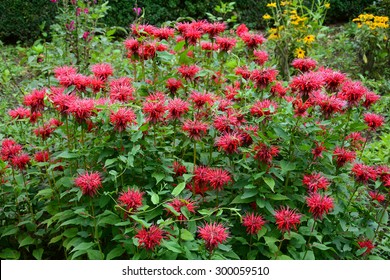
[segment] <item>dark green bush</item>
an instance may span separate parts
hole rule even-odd
[[[37,38],[42,33],[40,26],[44,26],[44,30],[47,31],[50,25],[54,21],[56,9],[56,6],[48,0],[0,0],[0,40],[6,43],[15,43],[19,40],[26,43],[30,43]]]

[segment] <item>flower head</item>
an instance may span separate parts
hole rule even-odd
[[[254,158],[267,165],[270,166],[272,163],[273,158],[279,154],[279,149],[275,146],[267,146],[267,145],[263,143],[260,143],[254,147],[254,150],[255,154]]]
[[[333,199],[328,196],[322,196],[318,193],[313,193],[308,197],[306,198],[306,202],[309,208],[309,212],[313,214],[314,219],[322,219],[324,215],[328,213],[334,208],[334,204]]]
[[[225,170],[217,168],[212,168],[214,169],[208,169],[205,178],[207,182],[214,190],[218,190],[219,191],[221,190],[228,184],[232,181],[230,174]]]
[[[182,166],[179,162],[175,161],[173,163],[173,172],[174,172],[176,177],[182,176],[183,174],[187,173],[187,169],[183,164]]]
[[[11,118],[16,119],[26,119],[30,117],[30,110],[26,108],[22,107],[18,107],[18,108],[11,110],[8,113]]]
[[[384,199],[386,199],[384,195],[376,191],[369,191],[369,195],[373,201],[374,200],[375,200],[379,202],[380,203],[384,201],[386,200]]]
[[[266,99],[265,100],[259,101],[258,101],[254,104],[250,110],[250,112],[253,116],[260,117],[265,116],[267,117],[275,113],[278,107],[278,105],[276,102]]]
[[[263,89],[267,87],[268,85],[276,80],[276,76],[278,75],[278,71],[274,69],[262,69],[264,70],[254,69],[251,74],[250,79],[255,82],[256,87],[260,88],[258,89]]]
[[[290,232],[292,228],[293,229],[297,230],[297,226],[298,224],[299,226],[300,222],[301,215],[297,213],[295,209],[291,209],[287,206],[288,207],[283,207],[279,210],[275,211],[275,214],[276,224],[279,230],[283,232]]]
[[[306,186],[310,192],[317,192],[318,189],[328,190],[326,189],[329,187],[330,183],[328,179],[322,175],[314,172],[314,173],[308,175],[304,175],[302,182],[304,186]]]
[[[216,39],[216,43],[220,51],[228,52],[229,51],[233,49],[236,44],[236,39],[232,38],[218,37]]]
[[[221,224],[216,222],[212,223],[205,223],[205,225],[201,227],[199,227],[199,236],[205,241],[206,247],[210,252],[214,250],[219,244],[221,244],[226,241],[226,240],[229,236],[229,235],[226,228]]]
[[[133,92],[135,91],[131,84],[131,80],[130,79],[126,77],[121,77],[123,78],[114,79],[110,81],[110,92],[109,90],[110,95],[110,99],[114,101],[127,102],[133,100],[134,100]]]
[[[375,248],[375,246],[372,241],[367,239],[362,239],[364,240],[358,241],[359,248],[360,247],[361,248],[366,248],[365,253],[364,251],[363,255],[367,255],[371,253],[370,252]]]
[[[337,146],[333,152],[333,158],[335,158],[337,162],[337,165],[340,167],[344,166],[347,162],[352,162],[355,160],[356,156],[356,152],[352,151],[349,151],[344,148],[338,147]]]
[[[125,130],[127,126],[131,125],[136,124],[136,116],[132,109],[120,108],[117,112],[111,111],[110,116],[110,122],[114,125],[116,130],[120,132]]]
[[[257,234],[262,228],[265,223],[265,221],[262,216],[254,213],[248,214],[250,213],[248,213],[244,215],[242,221],[243,226],[245,226],[248,234]]]
[[[95,103],[93,99],[86,99],[76,98],[72,102],[68,104],[68,112],[72,114],[76,119],[78,122],[82,122],[87,120],[88,119],[93,115],[95,108]]]
[[[314,60],[310,58],[297,58],[292,61],[292,66],[296,69],[300,70],[301,72],[305,72],[316,69],[317,64],[318,63]]]
[[[183,115],[189,111],[189,103],[179,98],[174,98],[174,99],[169,101],[168,104],[167,108],[169,113],[167,118],[176,120],[181,118]]]
[[[374,181],[376,180],[377,176],[377,170],[373,167],[369,166],[359,163],[355,163],[352,168],[352,170],[351,170],[354,176],[356,181],[363,184],[367,184],[370,179]]]
[[[44,99],[46,95],[46,90],[45,88],[41,90],[34,89],[30,94],[24,96],[24,103],[25,105],[30,107],[31,108],[31,112],[39,112],[43,110],[44,108]]]
[[[126,208],[127,211],[135,212],[138,208],[142,206],[143,193],[138,190],[134,189],[129,189],[126,191],[121,193],[118,199],[119,203]]]
[[[30,161],[30,158],[28,154],[24,153],[20,153],[13,156],[10,161],[11,166],[20,170],[24,170]]]
[[[196,208],[194,204],[191,200],[175,198],[169,203],[166,204],[170,206],[175,210],[175,211],[179,213],[179,216],[177,218],[181,221],[183,221],[188,220],[184,212],[183,214],[183,206],[188,212],[193,213],[195,213],[195,208]],[[168,212],[171,213],[171,210],[167,209]]]
[[[198,141],[199,140],[205,135],[208,129],[208,124],[202,122],[197,120],[191,121],[193,120],[186,120],[183,125],[182,127],[183,131],[187,132],[189,137],[193,139]]]
[[[88,195],[92,197],[97,193],[98,189],[102,187],[101,178],[99,173],[97,172],[86,172],[83,174],[78,176],[74,181],[75,185],[81,189],[83,194],[84,195]]]
[[[195,91],[194,90],[191,94],[190,98],[193,102],[196,108],[202,108],[206,103],[211,106],[212,106],[214,102],[213,98],[214,99],[213,95],[209,93],[202,93]]]
[[[233,132],[231,133],[229,132],[224,134],[216,140],[216,145],[219,149],[224,151],[228,154],[238,153],[238,147],[242,146],[243,144],[243,139],[241,133],[237,132]]]
[[[375,130],[380,127],[384,124],[384,117],[380,115],[373,113],[368,113],[364,114],[364,120],[367,125],[368,125],[371,130]]]
[[[164,231],[157,226],[156,225],[152,225],[149,229],[142,228],[140,231],[139,229],[137,233],[134,237],[138,239],[139,246],[144,248],[148,250],[153,250],[156,246],[160,245],[161,241],[162,240],[164,235]]]
[[[190,80],[190,81],[194,80],[195,76],[200,70],[200,69],[198,66],[194,65],[183,65],[179,67],[178,71],[184,79]]]
[[[182,81],[174,78],[169,78],[166,82],[166,88],[173,94],[175,94],[176,93],[178,89],[183,87]]]
[[[47,151],[39,151],[35,153],[34,158],[36,162],[48,162],[49,160],[49,152]]]

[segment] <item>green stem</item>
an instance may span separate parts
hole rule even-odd
[[[99,238],[98,233],[98,228],[96,218],[95,216],[93,202],[91,197],[90,201],[92,216],[92,217],[94,221],[94,231],[93,236],[98,246],[100,252],[103,254],[101,247]]]
[[[193,158],[193,174],[195,174],[196,164],[196,141],[194,140]],[[193,195],[195,198],[196,193],[195,186],[195,181],[194,179],[193,190]]]
[[[305,260],[305,258],[307,254],[309,245],[312,237],[312,233],[313,233],[317,223],[317,221],[315,220],[312,228],[310,234],[308,241],[306,244],[306,248],[305,253],[302,259],[303,260]]]
[[[374,242],[376,238],[379,231],[380,225],[384,215],[387,210],[388,206],[389,206],[390,200],[388,200],[388,201],[385,206],[384,205],[383,211],[380,217],[380,218],[377,223],[378,223],[378,225],[375,231],[374,238],[373,237],[373,242]]]

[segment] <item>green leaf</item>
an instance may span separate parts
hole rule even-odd
[[[315,242],[312,244],[312,248],[313,247],[317,248],[323,251],[325,251],[331,249],[331,248],[323,244],[322,244]]]
[[[49,188],[48,189],[44,189],[39,191],[37,194],[37,196],[41,196],[44,199],[48,199],[52,197],[53,195],[53,190]]]
[[[71,253],[73,252],[80,251],[84,251],[88,250],[94,246],[96,244],[92,242],[82,242],[72,249]]]
[[[60,158],[64,158],[66,159],[79,158],[80,156],[80,155],[76,153],[70,153],[67,151],[65,151],[63,152],[56,157]]]
[[[62,239],[62,235],[58,235],[60,236],[53,237],[50,241],[49,244],[53,244],[56,243]]]
[[[19,248],[25,246],[29,245],[34,244],[34,238],[30,237],[32,236],[28,236],[26,237],[20,242],[19,247]]]
[[[242,200],[241,195],[239,195],[235,197],[232,202],[229,203],[234,204],[248,203],[253,201],[254,199],[252,197],[243,199]]]
[[[156,185],[165,178],[165,174],[161,173],[154,173],[153,172],[152,177],[156,179]]]
[[[280,163],[282,174],[286,174],[287,172],[292,171],[296,169],[296,164],[294,163],[289,162],[285,161],[281,161]]]
[[[274,192],[275,182],[273,178],[269,177],[263,177],[264,182],[269,186],[272,191],[273,192]]]
[[[0,254],[0,258],[8,260],[13,259],[15,260],[20,258],[20,252],[16,251],[18,250],[9,249],[11,248],[7,248],[3,250],[2,250]]]
[[[133,215],[129,216],[134,220],[140,224],[144,227],[149,228],[151,225],[151,223],[147,223],[147,222],[139,218],[137,217],[139,216]]]
[[[162,246],[167,248],[169,250],[175,253],[182,253],[182,250],[178,243],[174,241],[169,241],[163,240],[163,242],[161,244]]]
[[[88,250],[87,252],[88,256],[88,259],[91,260],[104,260],[104,256],[103,253],[102,253],[98,250]]]
[[[33,253],[32,253],[35,259],[40,260],[42,259],[42,257],[44,250],[43,248],[41,248],[33,250]]]
[[[243,194],[241,195],[241,199],[245,200],[245,199],[253,197],[257,195],[258,194],[258,190],[254,189],[256,190],[245,190]]]
[[[279,260],[294,260],[292,258],[286,255],[280,255],[279,257],[278,255],[276,259]]]
[[[388,212],[389,211],[385,211],[382,218],[380,222],[381,224],[385,224],[385,225],[387,224],[389,219]]]
[[[7,230],[5,230],[1,237],[12,235],[15,235],[18,231],[19,233],[19,228],[14,226],[10,226]]]
[[[181,233],[180,235],[181,239],[185,240],[186,241],[190,241],[194,240],[194,235],[193,237],[192,233],[185,229],[181,229]]]
[[[106,260],[111,260],[115,258],[120,256],[126,251],[125,248],[124,248],[119,245],[118,245],[108,253],[106,257]]]
[[[267,197],[272,200],[278,201],[283,200],[289,200],[289,197],[285,196],[281,194],[277,193],[278,194],[269,194]]]
[[[177,196],[184,190],[186,185],[185,182],[182,182],[179,184],[173,189],[172,194],[172,195],[176,197]]]
[[[111,159],[107,159],[105,162],[104,167],[107,167],[111,165],[117,161],[117,158],[113,158]]]
[[[314,252],[312,251],[307,251],[306,255],[304,259],[305,260],[315,260]],[[303,255],[306,253],[302,253]]]
[[[159,198],[158,194],[157,194],[153,192],[151,196],[151,200],[154,205],[157,205],[159,202]]]
[[[279,241],[276,238],[272,237],[264,236],[265,242],[269,248],[271,253],[274,253],[278,251],[278,248],[275,244],[275,242]]]

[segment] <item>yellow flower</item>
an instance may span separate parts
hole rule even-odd
[[[299,48],[295,49],[295,53],[294,51],[296,57],[299,58],[304,58],[305,56],[305,51],[303,49]]]
[[[272,3],[268,3],[267,6],[267,7],[271,7],[276,8],[277,6],[276,7],[276,2],[270,2]]]
[[[326,9],[329,9],[330,7],[330,3],[325,3],[325,5],[324,5]]]
[[[313,35],[307,35],[303,40],[305,44],[309,44],[315,41],[315,36]]]
[[[280,5],[283,6],[287,6],[292,2],[286,1],[281,1]]]
[[[264,14],[263,17],[264,20],[268,20],[272,18],[269,14]]]

